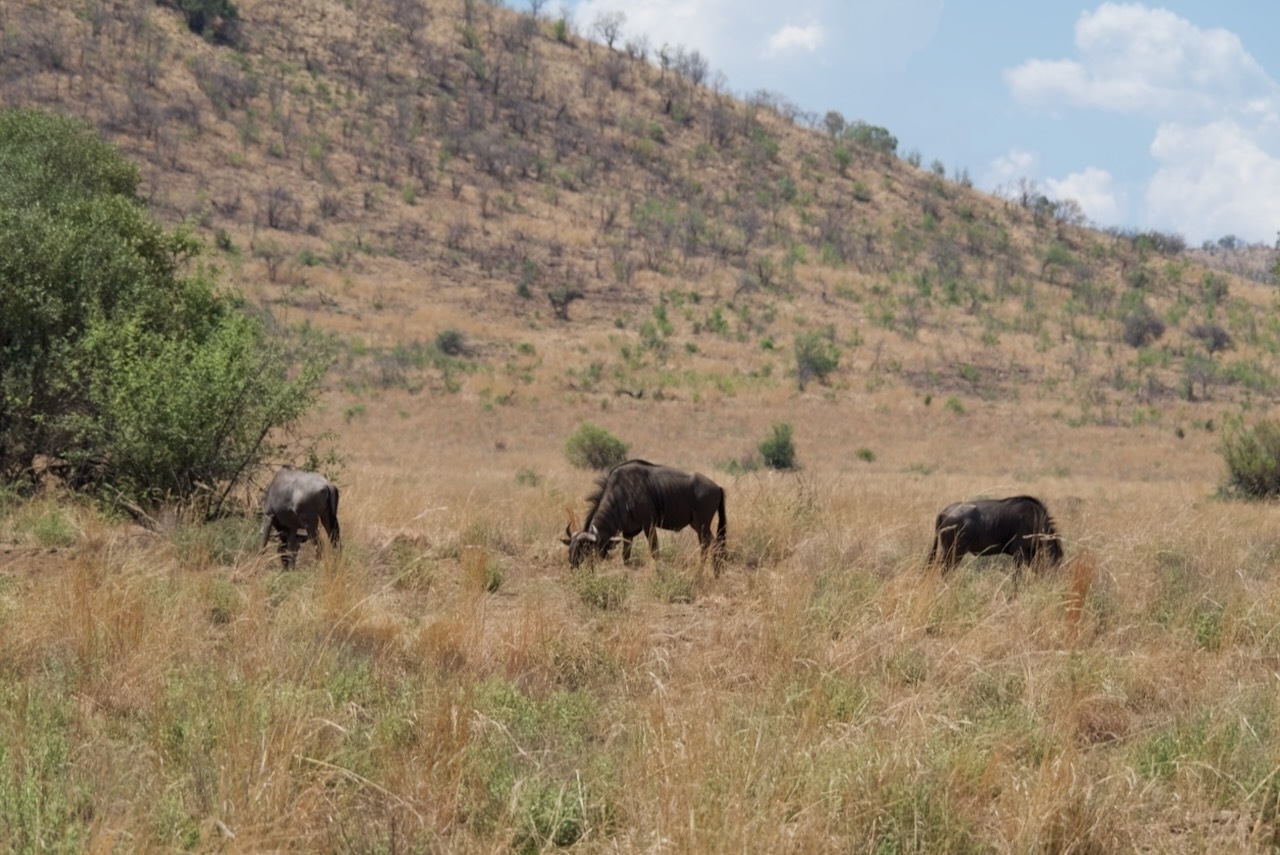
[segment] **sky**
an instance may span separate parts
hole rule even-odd
[[[564,12],[585,36],[605,13],[623,13],[622,41],[645,36],[654,51],[663,44],[699,51],[740,98],[766,89],[821,117],[829,110],[888,129],[898,139],[900,155],[918,151],[926,168],[939,161],[953,177],[964,170],[977,188],[990,192],[1009,191],[1025,178],[1054,200],[1075,199],[1095,225],[1176,232],[1194,246],[1228,236],[1274,246],[1280,225],[1280,4],[1270,0],[1170,0],[1148,3],[1047,0],[567,0],[551,13]],[[518,8],[529,0],[507,0]]]

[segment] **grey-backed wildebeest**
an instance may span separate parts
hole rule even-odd
[[[1053,521],[1044,504],[1036,498],[1024,495],[1000,499],[981,499],[954,503],[944,508],[936,518],[933,544],[928,558],[930,565],[940,558],[943,575],[952,569],[964,554],[1007,554],[1013,556],[1015,567],[1032,564],[1042,557],[1051,565],[1056,565],[1063,559],[1063,549]]]
[[[278,471],[266,489],[263,512],[262,548],[267,547],[273,528],[279,539],[279,553],[285,569],[294,565],[299,549],[299,528],[305,531],[305,538],[315,542],[319,550],[318,527],[322,525],[332,546],[338,546],[340,533],[337,513],[339,497],[338,488],[322,475],[313,472],[286,467]]]
[[[647,537],[652,555],[657,553],[657,528],[676,531],[691,525],[698,534],[704,561],[708,551],[712,552],[714,573],[718,576],[724,555],[726,528],[724,490],[704,475],[635,459],[617,465],[597,481],[597,488],[588,498],[590,508],[581,530],[575,532],[567,525],[563,542],[568,545],[570,565],[576,567],[590,554],[606,557],[617,537],[622,539],[624,562],[630,557],[631,540],[643,532]],[[718,528],[713,538],[712,521],[719,514]]]

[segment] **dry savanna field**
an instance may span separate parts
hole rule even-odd
[[[309,543],[292,573],[258,550],[256,519],[143,531],[64,498],[5,504],[0,572],[0,662],[4,670],[3,833],[18,847],[534,851],[571,844],[586,851],[1207,851],[1266,849],[1275,842],[1280,537],[1273,507],[1213,499],[1220,461],[1211,438],[1149,428],[1065,428],[1002,405],[958,415],[886,395],[796,396],[790,392],[711,404],[617,402],[606,410],[550,400],[490,409],[478,400],[385,395],[349,424],[326,402],[349,462],[341,474],[344,549],[317,556]],[[629,438],[635,452],[708,472],[727,487],[730,559],[719,580],[700,570],[692,533],[664,534],[658,557],[570,572],[558,536],[591,479],[565,462],[560,439],[585,415]],[[946,499],[1029,491],[1046,500],[1066,540],[1068,561],[1060,571],[1013,585],[1008,558],[968,559],[944,581],[925,567],[932,516]],[[801,470],[729,475],[716,466],[783,415],[796,425]],[[874,449],[872,462],[850,455],[853,446]]]
[[[242,492],[242,513],[206,522],[181,505],[155,509],[149,525],[57,486],[0,490],[0,847],[16,851],[695,852],[1204,852],[1273,850],[1280,842],[1280,514],[1272,504],[1222,498],[1224,434],[1275,413],[1280,329],[1274,285],[1203,267],[1168,236],[1099,231],[1031,188],[997,199],[870,136],[833,131],[770,93],[738,98],[681,52],[668,68],[652,46],[595,44],[563,21],[485,2],[242,2],[239,35],[194,35],[168,4],[21,2],[0,9],[0,103],[81,115],[138,164],[154,215],[206,239],[206,260],[280,336],[327,336],[337,355],[306,433],[330,432],[343,548],[305,546],[295,571],[262,550],[256,508],[268,470]],[[728,559],[719,578],[701,566],[693,533],[660,533],[661,549],[572,571],[560,538],[597,475],[569,464],[564,444],[585,421],[605,428],[639,457],[705,473],[727,489]],[[1023,493],[1043,499],[1063,536],[1067,560],[1055,571],[1015,579],[1008,557],[968,558],[945,579],[926,565],[935,513],[955,499]],[[760,467],[758,446],[779,423],[792,426],[798,469]]]

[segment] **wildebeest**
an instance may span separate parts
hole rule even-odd
[[[714,573],[718,576],[724,555],[726,530],[725,497],[723,489],[704,475],[634,459],[617,465],[597,481],[596,489],[588,498],[590,508],[581,530],[575,532],[567,525],[563,542],[568,545],[570,565],[576,568],[590,553],[606,558],[616,538],[622,537],[624,562],[630,557],[631,540],[643,532],[647,537],[652,555],[657,553],[657,528],[676,531],[692,525],[698,535],[704,561],[708,550],[712,552]],[[719,514],[718,528],[713,539],[712,520]]]
[[[1063,548],[1052,518],[1043,503],[1034,497],[1023,495],[1000,499],[982,499],[953,503],[944,508],[936,518],[934,538],[928,561],[930,565],[941,558],[943,575],[952,569],[964,554],[1012,554],[1016,568],[1032,563],[1042,556],[1052,565],[1056,565],[1063,559]]]
[[[262,532],[262,548],[267,547],[273,528],[279,539],[279,552],[283,566],[288,568],[294,565],[299,549],[299,529],[305,530],[305,538],[315,542],[318,550],[318,526],[323,525],[332,547],[338,546],[340,533],[337,513],[339,497],[338,488],[322,475],[314,472],[285,467],[278,471],[266,489],[263,511],[265,517]]]

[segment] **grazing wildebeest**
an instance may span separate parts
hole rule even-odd
[[[704,475],[634,459],[617,465],[597,481],[597,488],[588,498],[590,508],[581,530],[575,532],[567,525],[563,542],[568,545],[570,565],[576,567],[590,554],[606,557],[616,537],[622,537],[624,562],[630,558],[631,540],[642,532],[647,536],[651,553],[657,555],[657,528],[676,531],[691,525],[699,536],[703,561],[711,550],[715,576],[719,575],[725,549],[726,518],[724,490]],[[718,513],[718,529],[713,538],[712,519]]]
[[[944,576],[966,554],[1012,554],[1016,568],[1032,563],[1042,556],[1052,565],[1056,565],[1063,559],[1063,549],[1052,519],[1043,503],[1034,497],[1024,495],[1000,499],[981,499],[954,503],[944,508],[937,516],[933,543],[928,560],[931,565],[940,557]]]
[[[267,488],[264,499],[264,516],[262,548],[267,547],[273,528],[279,539],[279,552],[283,566],[288,568],[294,565],[299,549],[299,529],[306,530],[305,538],[315,542],[318,550],[318,526],[322,524],[332,546],[338,546],[340,533],[337,513],[339,497],[338,488],[318,473],[286,467],[278,471]]]

